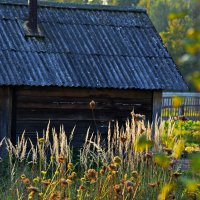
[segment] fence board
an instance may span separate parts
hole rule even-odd
[[[184,115],[186,118],[194,120],[200,120],[200,93],[191,93],[187,92],[182,93],[170,92],[165,92],[163,93],[162,102],[162,117],[164,120],[170,117],[172,117],[180,115]],[[174,108],[172,99],[175,97],[181,97],[182,99],[182,103],[179,107],[175,107]]]

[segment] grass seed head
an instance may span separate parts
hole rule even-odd
[[[43,145],[45,141],[45,139],[43,138],[39,138],[38,141],[40,145]]]

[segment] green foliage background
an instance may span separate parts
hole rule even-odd
[[[150,16],[151,19],[157,30],[160,34],[169,52],[178,66],[183,76],[188,83],[190,90],[196,91],[200,91],[200,0],[46,0],[49,1],[65,2],[82,3],[90,3],[111,5],[133,6],[137,5],[145,7]]]

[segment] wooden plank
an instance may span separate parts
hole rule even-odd
[[[4,137],[11,137],[11,128],[12,114],[12,90],[8,87],[0,87],[0,140]]]
[[[152,111],[153,109],[152,116],[152,121],[154,122],[156,118],[156,116],[158,120],[161,116],[162,102],[162,91],[160,90],[158,91],[154,91],[153,94],[153,103],[152,107],[153,105]]]
[[[149,98],[149,95],[153,94],[152,93],[152,91],[148,90],[128,90],[108,89],[103,89],[81,88],[77,88],[49,87],[20,87],[16,89],[16,95],[19,96],[36,96],[41,97],[41,93],[43,97],[44,96],[65,97],[93,97],[93,96],[109,98],[108,97],[114,98],[115,97],[121,97],[129,99],[134,98],[142,99],[141,98],[141,94],[143,99],[144,98]]]

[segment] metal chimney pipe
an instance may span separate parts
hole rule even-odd
[[[28,28],[29,28],[31,32],[36,33],[38,32],[37,16],[37,0],[28,0],[29,11],[28,24]]]

